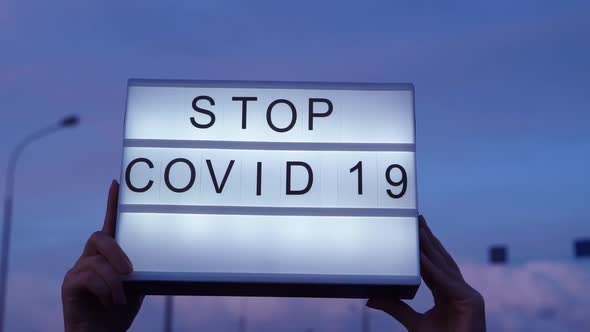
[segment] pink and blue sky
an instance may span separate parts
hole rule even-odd
[[[590,329],[590,263],[573,260],[572,239],[590,236],[590,32],[590,4],[586,1],[317,1],[148,1],[0,0],[0,170],[4,175],[9,152],[23,136],[70,113],[80,114],[83,123],[77,128],[61,132],[34,144],[21,157],[17,177],[8,298],[8,328],[12,331],[52,331],[61,327],[60,286],[63,274],[78,257],[85,240],[101,224],[108,184],[119,175],[126,82],[129,77],[146,78],[308,81],[413,82],[416,88],[419,206],[434,231],[460,263],[468,279],[485,294],[491,331],[581,331]],[[251,299],[249,305],[251,331],[348,331],[360,330],[360,301],[291,299]],[[215,298],[179,298],[176,311],[178,331],[236,331],[240,299]],[[148,298],[134,330],[157,330],[162,322],[162,299]],[[509,245],[511,264],[507,267],[486,266],[487,246],[498,243]],[[376,331],[401,330],[397,323],[377,312],[370,314]],[[428,295],[423,288],[415,302],[420,309],[428,307]]]

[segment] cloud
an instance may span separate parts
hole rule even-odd
[[[587,312],[590,307],[590,265],[562,262],[538,261],[514,266],[491,266],[483,264],[466,263],[461,265],[466,280],[484,296],[486,303],[486,312],[489,331],[590,331],[590,317]],[[259,331],[302,331],[309,327],[319,331],[357,331],[360,326],[360,314],[364,300],[318,299],[296,298],[291,299],[271,298],[248,298],[246,308],[249,329]],[[56,331],[63,329],[60,293],[61,279],[48,277],[42,274],[23,271],[16,271],[11,274],[8,287],[7,330],[46,331]],[[227,297],[175,297],[175,326],[180,330],[198,329],[203,330],[232,331],[236,329],[243,312],[244,299]],[[131,331],[159,330],[163,323],[163,297],[148,297]],[[371,311],[371,325],[374,330],[403,331],[400,325],[382,313]],[[420,310],[426,310],[433,302],[423,284],[415,300],[410,301],[411,305]]]
[[[538,261],[516,266],[493,266],[473,264],[465,264],[462,268],[466,280],[482,293],[486,302],[486,313],[490,330],[515,331],[590,331],[590,317],[587,312],[590,307],[590,269],[588,265],[560,262]]]
[[[461,265],[464,276],[471,285],[482,293],[486,301],[486,313],[489,331],[590,331],[590,317],[586,314],[590,305],[590,266],[572,263],[547,261],[537,261],[515,266],[492,266],[484,264],[465,263]],[[290,329],[301,331],[307,327],[313,327],[317,330],[336,331],[357,331],[359,326],[360,309],[364,304],[363,300],[250,298],[247,301],[247,318],[249,327],[254,330],[279,330],[288,325]],[[180,327],[214,327],[219,330],[235,328],[242,314],[242,300],[238,298],[192,297],[181,297],[175,299],[175,318]],[[403,331],[400,325],[384,314],[371,312],[372,325],[376,330]],[[427,288],[423,285],[415,299],[409,302],[418,310],[425,310],[433,304]]]

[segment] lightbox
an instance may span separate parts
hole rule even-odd
[[[367,297],[371,295],[413,297],[420,283],[417,208],[414,102],[414,89],[412,84],[193,81],[130,79],[128,85],[116,239],[133,263],[134,271],[125,282],[127,286],[149,294],[224,295],[326,297]]]

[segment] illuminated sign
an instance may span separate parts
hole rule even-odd
[[[131,80],[128,87],[117,233],[117,240],[132,260],[135,271],[130,279],[151,289],[155,293],[364,297],[372,291],[391,291],[406,297],[412,296],[420,282],[419,263],[415,153],[414,92],[412,84],[365,84]]]

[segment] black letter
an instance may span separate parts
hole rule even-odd
[[[325,117],[329,116],[332,112],[333,110],[333,106],[332,102],[328,99],[322,98],[310,98],[309,101],[309,115],[308,124],[309,130],[313,130],[313,118],[316,117]],[[328,108],[328,110],[324,113],[315,113],[313,112],[314,108],[314,102],[322,102],[327,104]]]
[[[358,186],[357,184],[358,190],[358,195],[362,195],[363,193],[362,177],[363,172],[362,171],[362,161],[359,161],[354,167],[350,169],[350,171],[351,173],[357,170],[358,170]]]
[[[390,197],[395,199],[400,198],[405,194],[407,187],[407,175],[405,169],[401,166],[397,164],[391,164],[386,170],[386,180],[390,185],[395,186],[403,186],[399,194],[395,194],[389,189],[385,190]],[[399,169],[401,173],[401,177],[400,181],[396,182],[391,179],[391,171],[395,168]]]
[[[200,100],[207,100],[211,105],[215,105],[214,101],[211,97],[207,96],[199,96],[195,98],[194,98],[192,102],[192,108],[197,112],[202,113],[207,115],[211,118],[210,119],[209,123],[205,124],[199,124],[194,117],[191,117],[190,120],[193,126],[203,129],[211,127],[215,122],[215,115],[209,110],[201,108],[197,106],[197,102]]]
[[[165,169],[164,179],[167,187],[172,191],[178,193],[186,192],[191,188],[195,181],[196,172],[194,167],[192,163],[188,160],[184,158],[176,158],[169,163]],[[169,178],[171,167],[178,162],[184,163],[189,167],[191,174],[190,180],[186,186],[182,188],[177,188],[171,185]]]
[[[154,168],[153,164],[149,159],[145,158],[137,158],[130,162],[126,169],[125,174],[125,178],[126,184],[129,189],[134,192],[140,193],[145,192],[150,189],[153,184],[153,180],[149,180],[148,184],[144,187],[142,188],[138,188],[132,185],[131,182],[130,178],[131,168],[137,163],[142,162],[147,164],[150,169]]]
[[[262,162],[257,162],[257,180],[256,191],[256,195],[259,196],[261,195],[261,184],[262,166]]]
[[[246,129],[246,125],[247,107],[247,102],[250,101],[257,101],[257,97],[232,97],[233,102],[234,101],[242,101],[242,129]]]
[[[313,172],[311,168],[307,163],[299,161],[287,161],[286,182],[286,195],[301,195],[307,193],[311,189],[313,182]],[[304,167],[307,171],[308,175],[308,180],[307,184],[305,188],[301,190],[291,190],[291,166],[300,166]]]
[[[235,160],[231,160],[222,180],[221,185],[222,186],[219,186],[211,163],[211,160],[207,159],[206,162],[213,182],[215,189],[218,194],[221,193],[225,185],[227,179],[234,164]]]
[[[280,99],[273,101],[268,107],[266,115],[267,122],[268,124],[274,131],[279,132],[286,132],[293,128],[295,124],[297,119],[297,115],[295,107],[290,101],[283,99]],[[279,103],[283,103],[289,106],[291,110],[292,115],[292,119],[290,123],[287,127],[283,128],[279,128],[275,126],[272,122],[271,117],[271,113],[274,106]]]

